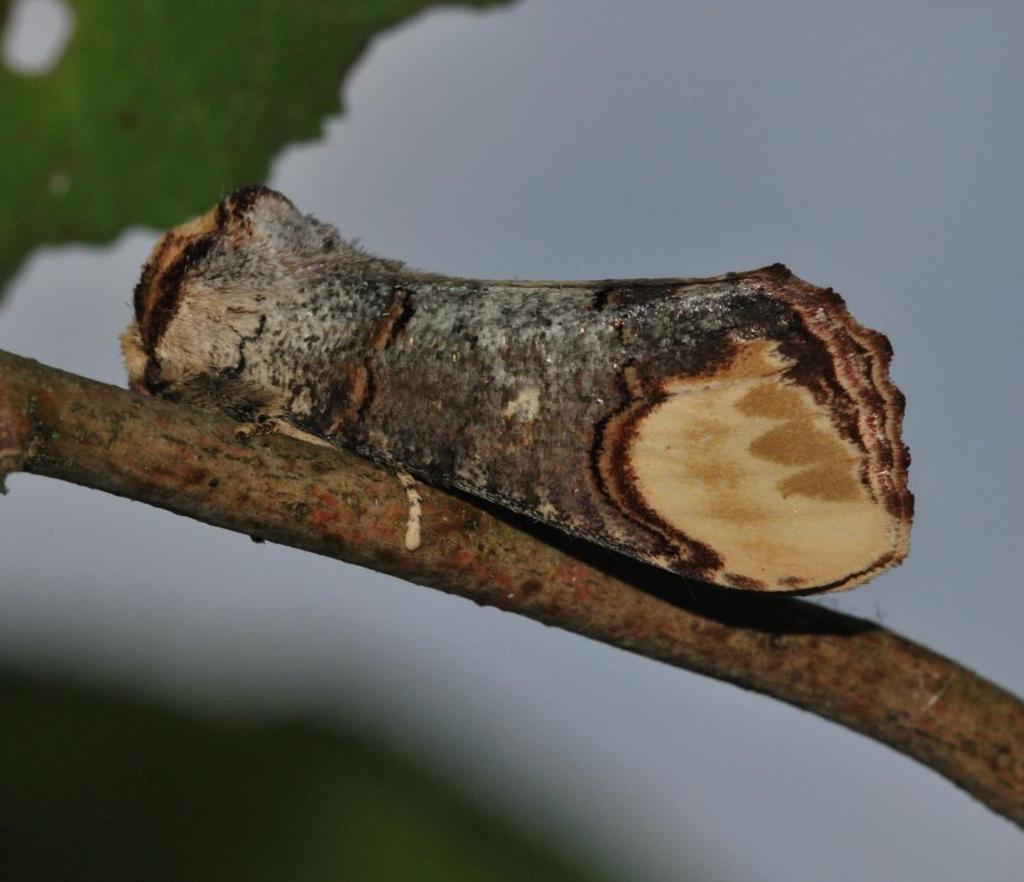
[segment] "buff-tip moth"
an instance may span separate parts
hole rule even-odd
[[[457,488],[646,562],[721,586],[769,591],[846,589],[863,582],[905,558],[914,501],[907,488],[908,452],[900,437],[904,398],[888,377],[891,349],[886,338],[853,320],[838,294],[802,281],[780,265],[710,278],[567,282],[482,281],[416,272],[364,252],[272,190],[254,185],[235,192],[202,217],[169,231],[156,245],[134,293],[135,318],[121,339],[133,389],[216,407],[243,421],[264,418],[357,452],[430,483]]]

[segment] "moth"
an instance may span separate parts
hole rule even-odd
[[[781,265],[715,277],[586,281],[485,281],[419,272],[365,252],[273,190],[253,185],[232,193],[204,215],[164,234],[146,264],[134,294],[134,319],[121,339],[132,389],[217,408],[242,421],[268,420],[343,447],[433,484],[456,488],[659,567],[721,586],[765,591],[832,590],[854,587],[901,561],[906,554],[914,500],[907,487],[909,451],[900,438],[904,399],[888,375],[892,350],[886,337],[857,323],[836,293],[804,282]]]

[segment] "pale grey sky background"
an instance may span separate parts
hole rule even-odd
[[[276,163],[269,183],[371,249],[430,270],[488,277],[613,277],[710,274],[784,261],[803,278],[839,289],[860,321],[887,333],[895,346],[894,376],[909,400],[906,425],[918,511],[908,563],[856,591],[821,602],[875,619],[1024,694],[1024,594],[1020,580],[1022,307],[1017,265],[1024,235],[1024,67],[1020,59],[1024,6],[1016,3],[802,3],[528,0],[490,12],[434,10],[378,38],[343,88],[347,114],[329,123],[325,141],[292,147]],[[124,500],[19,474],[0,504],[0,546],[5,564],[0,593],[0,661],[83,673],[177,697],[233,700],[246,709],[315,711],[368,727],[426,764],[452,774],[474,798],[509,811],[527,830],[611,862],[625,879],[664,882],[697,865],[705,880],[1011,880],[1020,878],[1024,849],[1021,833],[934,774],[885,748],[790,707],[505,614],[373,573],[223,532]],[[24,266],[0,311],[0,346],[88,376],[124,384],[115,338],[128,319],[130,290],[157,231],[134,230],[107,249],[68,247],[40,251]]]

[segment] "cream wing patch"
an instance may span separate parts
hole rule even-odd
[[[826,409],[817,403],[808,390],[785,379],[783,373],[790,363],[778,353],[775,343],[761,340],[740,343],[737,357],[713,377],[672,379],[665,385],[666,400],[638,421],[628,455],[638,494],[665,524],[712,548],[723,562],[715,580],[728,585],[750,579],[772,591],[825,586],[875,568],[894,549],[898,525],[861,479],[864,452],[838,432]]]

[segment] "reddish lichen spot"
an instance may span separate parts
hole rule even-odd
[[[0,400],[0,457],[22,455],[26,454],[31,432],[32,424],[28,417],[21,411],[7,406],[6,402]]]
[[[323,505],[335,509],[339,508],[339,503],[336,497],[329,492],[320,488],[313,488],[312,493],[320,502]]]
[[[475,563],[476,557],[468,548],[458,548],[450,555],[450,562],[453,567],[461,569],[467,569]]]
[[[184,486],[191,486],[198,483],[202,483],[206,481],[207,474],[205,470],[199,467],[188,465],[183,465],[179,467],[177,475],[179,482]]]
[[[334,511],[318,508],[309,513],[306,520],[309,525],[321,532],[325,532],[332,527],[336,519]]]

